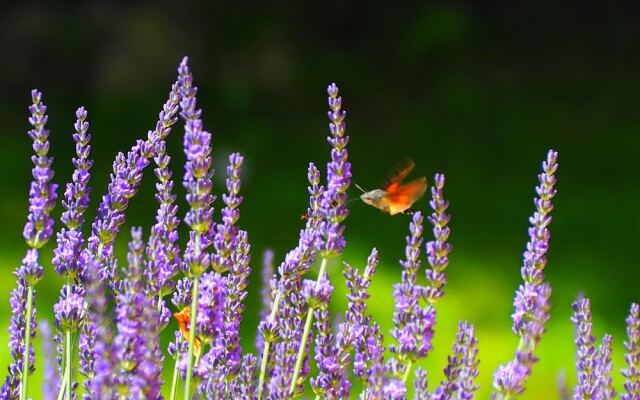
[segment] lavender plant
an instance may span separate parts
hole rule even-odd
[[[76,111],[74,173],[64,192],[63,211],[52,262],[64,283],[54,307],[56,333],[53,339],[47,324],[42,325],[46,374],[46,398],[71,399],[161,399],[163,388],[172,400],[178,397],[181,385],[184,399],[292,399],[313,392],[316,399],[407,399],[410,395],[409,383],[413,381],[413,398],[423,400],[473,399],[478,388],[478,340],[471,322],[460,322],[444,372],[444,380],[430,391],[426,372],[420,364],[432,351],[438,301],[444,296],[450,255],[448,202],[444,196],[445,175],[435,174],[429,202],[433,239],[424,243],[424,212],[417,210],[411,214],[400,281],[394,287],[393,327],[389,333],[392,342],[385,347],[384,332],[366,306],[381,254],[374,248],[362,269],[343,261],[348,303],[341,322],[330,312],[335,283],[326,271],[329,263],[343,254],[351,171],[342,98],[335,83],[328,86],[330,159],[323,184],[320,170],[311,162],[307,171],[309,202],[304,226],[296,244],[274,272],[274,252],[264,252],[261,309],[244,310],[252,259],[249,236],[240,223],[242,154],[230,155],[222,211],[216,218],[213,207],[212,135],[205,128],[191,71],[185,57],[178,68],[178,76],[152,130],[126,153],[117,154],[106,194],[102,197],[88,238],[81,231],[89,204],[90,152],[87,112],[82,106]],[[54,233],[52,213],[56,200],[46,112],[41,93],[33,90],[29,136],[33,142],[33,179],[29,192],[29,210],[24,232],[27,249],[21,265],[16,269],[17,285],[11,295],[10,345],[12,361],[0,393],[2,399],[25,399],[39,390],[28,383],[34,370],[35,284],[42,278],[41,249]],[[513,360],[500,367],[494,375],[494,399],[513,399],[522,393],[537,359],[534,353],[543,336],[549,315],[551,289],[544,277],[557,172],[557,153],[550,150],[542,166],[521,273],[523,280],[514,299],[513,332],[521,339]],[[576,301],[572,320],[576,326],[578,384],[574,399],[613,399],[612,337],[606,334],[598,348],[593,334],[589,299]],[[151,159],[155,165],[157,212],[146,239],[142,228],[132,228],[126,261],[121,268],[113,252],[130,201],[137,192]],[[640,399],[640,306],[633,304],[627,324],[624,400]],[[183,218],[179,215],[166,140],[179,116],[184,121],[184,187],[189,207]],[[241,346],[240,324],[246,311],[261,315],[254,352]],[[170,323],[172,310],[178,326],[166,351],[160,346],[160,334]],[[186,246],[180,248],[177,231],[182,219],[189,229]],[[168,354],[173,366],[171,382],[163,382],[163,364]],[[319,264],[315,280],[308,275]],[[424,258],[428,266],[420,276]],[[58,344],[55,362],[53,343]]]

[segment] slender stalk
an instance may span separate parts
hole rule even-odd
[[[190,400],[190,395],[192,372],[194,364],[193,356],[195,337],[198,293],[199,285],[199,272],[193,276],[192,303],[191,307],[189,339],[188,352],[188,359],[187,370],[184,394],[184,400]],[[200,254],[200,240],[201,238],[200,233],[196,233],[194,240],[194,252],[196,260]]]
[[[257,399],[261,400],[263,389],[264,380],[266,371],[266,367],[271,343],[271,341],[265,340],[264,345],[261,363],[259,379],[258,388],[258,392]],[[269,320],[271,325],[275,319],[281,297],[280,291],[278,291],[275,296],[270,315]]]
[[[29,354],[31,334],[31,318],[32,312],[33,290],[31,284],[28,284],[27,298],[25,342],[25,346],[23,354],[23,367],[21,381],[20,400],[26,400],[28,391],[28,383],[29,361]]]
[[[64,375],[63,375],[61,383],[59,392],[57,398],[57,400],[63,400],[64,396],[66,392],[66,385],[63,384],[63,382],[65,382],[67,378],[68,371],[65,369]]]
[[[403,383],[406,383],[407,380],[411,370],[413,363],[410,359],[407,364],[406,369],[403,375]]]
[[[177,392],[178,380],[178,367],[179,353],[176,359],[173,372],[172,383],[170,394],[170,400],[175,400],[176,390]]]
[[[193,356],[195,337],[197,306],[199,283],[199,276],[195,276],[194,279],[192,294],[192,299],[190,323],[188,354],[188,359],[186,379],[184,394],[184,400],[190,400],[190,389],[193,367],[194,363]]]
[[[66,332],[66,343],[68,344],[65,349],[66,357],[65,366],[66,388],[67,396],[67,400],[71,400],[72,396],[71,395],[71,331],[67,329]]]
[[[293,376],[290,387],[289,393],[293,394],[302,365],[303,360],[309,331],[312,325],[314,308],[310,306],[307,315],[303,333],[301,339],[300,347],[297,356]],[[322,260],[318,276],[315,284],[316,289],[320,287],[320,282],[325,272],[327,261],[327,257],[322,257]]]
[[[71,348],[72,344],[71,337],[71,332],[68,328],[65,331],[65,346],[64,344],[65,352],[65,371],[64,373],[65,379],[63,382],[66,387],[67,399],[71,400],[71,363]],[[67,294],[69,296],[71,292],[71,284],[68,279],[66,286]]]

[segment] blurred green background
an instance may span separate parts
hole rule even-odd
[[[426,363],[432,388],[440,381],[458,321],[467,319],[477,326],[481,364],[479,398],[488,398],[494,369],[511,358],[518,341],[511,331],[512,296],[520,281],[520,266],[540,163],[550,147],[560,151],[559,180],[547,276],[553,288],[553,313],[538,353],[540,357],[523,399],[558,399],[557,377],[564,369],[570,385],[575,382],[573,328],[570,322],[571,304],[580,291],[592,299],[595,334],[614,333],[616,385],[622,384],[624,320],[631,301],[638,301],[640,214],[637,209],[640,198],[637,158],[640,143],[638,23],[633,9],[537,2],[531,8],[512,3],[422,2],[348,4],[344,2],[256,4],[224,4],[216,2],[94,2],[48,3],[27,1],[5,6],[0,17],[0,184],[4,197],[0,205],[0,265],[6,277],[0,284],[0,342],[7,343],[9,292],[15,285],[11,274],[26,250],[21,234],[26,215],[31,149],[26,133],[30,88],[41,88],[50,114],[51,146],[57,183],[70,179],[74,112],[79,105],[87,106],[93,135],[92,210],[106,189],[111,163],[117,151],[124,150],[153,127],[182,55],[190,56],[206,127],[213,132],[216,193],[223,192],[225,157],[234,150],[246,155],[240,225],[250,233],[254,271],[242,327],[245,349],[252,351],[258,310],[259,269],[262,250],[272,247],[278,260],[295,245],[306,205],[306,168],[310,160],[323,168],[329,156],[325,85],[335,80],[341,88],[347,119],[354,182],[373,189],[397,161],[408,155],[416,161],[415,176],[446,173],[445,196],[451,201],[453,250],[446,296],[439,306],[434,349]],[[399,280],[408,216],[391,217],[355,201],[347,225],[348,246],[342,259],[362,267],[372,246],[380,249],[381,263],[372,288],[371,311],[388,333],[392,318],[391,286]],[[118,246],[124,252],[130,224],[150,227],[154,218],[153,178],[148,174],[138,195],[132,201]],[[44,249],[45,279],[38,286],[38,318],[49,319],[61,282],[49,265],[54,241]],[[168,139],[175,179],[182,179],[181,125]],[[337,289],[331,307],[341,313],[345,306],[343,279],[337,261],[329,270]],[[0,367],[4,371],[10,360],[7,345],[0,347]],[[416,208],[427,209],[426,197]],[[37,385],[30,392],[39,399]]]

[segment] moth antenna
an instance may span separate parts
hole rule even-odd
[[[366,193],[366,191],[356,183],[354,182],[355,187],[359,189],[362,193]]]

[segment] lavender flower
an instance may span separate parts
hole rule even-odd
[[[225,279],[218,274],[210,271],[202,275],[200,282],[200,288],[198,296],[198,305],[196,323],[196,335],[207,342],[217,339],[220,339],[224,329],[224,307],[226,295],[226,284]]]
[[[80,326],[84,319],[86,311],[85,297],[86,293],[83,287],[78,285],[69,285],[62,288],[59,300],[54,306],[55,324],[61,330],[75,332]]]
[[[264,382],[265,376],[272,376],[266,388],[266,397],[276,399],[288,395],[291,379],[291,365],[295,364],[302,330],[301,322],[304,317],[304,299],[299,294],[302,289],[302,276],[308,271],[309,267],[314,261],[318,247],[320,227],[322,220],[320,209],[320,202],[324,187],[320,185],[320,173],[314,165],[310,163],[308,173],[309,184],[308,191],[310,195],[307,221],[304,229],[299,233],[298,246],[285,255],[285,260],[278,268],[279,278],[276,284],[276,289],[269,319],[260,323],[259,329],[264,339],[264,348],[262,352],[257,392],[260,400],[265,389]],[[275,357],[270,357],[269,350],[272,342],[280,340],[275,349]],[[303,360],[301,373],[309,370]],[[281,299],[288,299],[288,304],[280,305]]]
[[[77,121],[74,125],[76,131],[73,136],[76,146],[76,156],[72,160],[75,167],[71,182],[67,183],[62,203],[65,210],[60,218],[66,227],[61,229],[57,236],[57,247],[54,251],[53,263],[56,267],[56,272],[69,282],[77,280],[83,273],[80,255],[84,242],[81,229],[84,222],[84,213],[88,207],[90,190],[88,186],[90,169],[93,163],[89,158],[91,147],[89,143],[92,135],[88,134],[89,124],[86,120],[88,112],[81,106],[76,112]]]
[[[351,267],[348,263],[344,263],[345,267],[343,273],[346,279],[348,291],[347,298],[349,302],[347,308],[345,325],[348,325],[352,335],[354,351],[354,375],[359,378],[366,384],[369,379],[369,375],[372,365],[376,359],[375,355],[371,353],[368,341],[371,328],[371,318],[367,313],[367,307],[366,302],[370,296],[368,291],[378,263],[378,251],[374,248],[367,260],[366,266],[362,275],[359,274],[356,268]],[[373,352],[377,352],[376,348]]]
[[[173,186],[172,173],[168,167],[171,157],[166,154],[166,143],[160,142],[157,149],[157,154],[154,158],[156,165],[154,172],[157,178],[156,188],[157,192],[155,197],[159,204],[156,214],[156,222],[152,228],[147,247],[147,264],[145,270],[145,275],[149,291],[153,295],[158,297],[158,303],[161,312],[165,312],[164,304],[161,300],[164,295],[172,292],[174,284],[171,280],[178,271],[180,260],[179,249],[177,244],[179,220],[177,216],[178,208],[174,203],[176,199],[176,195],[172,193]],[[163,325],[169,322],[164,321]]]
[[[243,199],[239,195],[241,182],[240,180],[241,168],[244,159],[238,152],[230,155],[227,170],[228,177],[226,181],[227,193],[222,196],[225,206],[222,211],[222,223],[215,225],[215,233],[213,241],[215,252],[211,258],[212,266],[214,270],[220,273],[230,271],[226,277],[227,293],[225,304],[223,339],[225,350],[223,359],[224,370],[228,380],[232,380],[240,372],[241,352],[239,334],[239,329],[244,307],[242,303],[247,294],[246,289],[250,271],[249,264],[250,258],[249,253],[250,249],[247,232],[239,230],[236,224],[240,216],[239,207]]]
[[[477,351],[477,340],[474,335],[474,327],[470,323],[465,321],[459,324],[455,342],[453,346],[454,353],[448,359],[448,364],[444,371],[446,380],[440,384],[438,388],[432,397],[433,400],[445,400],[453,398],[464,400],[472,399],[478,386],[473,383],[478,374],[478,362],[476,361]]]
[[[185,221],[196,234],[206,234],[211,227],[213,210],[211,205],[216,198],[211,194],[212,184],[211,179],[213,172],[211,168],[211,134],[203,129],[200,109],[196,109],[196,98],[197,88],[193,86],[193,79],[187,63],[188,59],[185,56],[178,70],[180,86],[180,115],[185,120],[184,151],[186,156],[185,173],[183,184],[188,191],[187,200],[191,208],[187,213]],[[190,258],[185,260],[193,272],[204,270],[210,263],[198,259],[199,254],[190,254]]]
[[[186,156],[185,173],[182,185],[187,189],[187,201],[190,206],[184,221],[190,226],[191,230],[184,257],[184,268],[188,276],[193,279],[193,287],[192,304],[190,310],[189,345],[187,355],[185,398],[190,397],[193,362],[193,356],[198,311],[198,288],[200,275],[206,270],[210,262],[210,255],[204,251],[210,244],[210,231],[212,227],[213,203],[215,198],[211,193],[212,188],[211,151],[211,134],[203,129],[200,110],[196,108],[196,101],[197,88],[193,86],[193,79],[185,57],[180,65],[178,70],[180,86],[180,100],[181,116],[185,122],[185,133],[183,141],[184,152]]]
[[[450,234],[450,229],[448,225],[451,216],[445,213],[450,203],[443,198],[443,189],[446,177],[442,174],[436,174],[434,178],[434,185],[431,189],[432,194],[432,198],[429,203],[434,212],[428,218],[429,222],[433,225],[433,230],[435,241],[429,241],[426,245],[427,258],[430,265],[431,269],[426,270],[425,274],[431,286],[424,290],[423,297],[430,303],[436,303],[444,294],[444,287],[447,281],[446,275],[444,271],[448,265],[448,256],[453,247],[447,241]]]
[[[399,379],[393,378],[383,387],[383,393],[384,399],[391,400],[404,400],[406,397],[406,390],[405,383]]]
[[[86,391],[84,398],[89,399],[96,396],[106,399],[112,398],[111,390],[115,384],[113,374],[116,364],[112,340],[113,336],[110,321],[106,318],[107,300],[105,292],[105,282],[98,279],[99,271],[99,260],[93,257],[90,251],[86,250],[83,255],[87,263],[87,279],[85,285],[87,289],[87,297],[89,301],[89,309],[85,323],[79,340],[80,364],[80,370],[85,376],[84,384]]]
[[[414,400],[431,400],[431,395],[428,390],[427,372],[421,368],[417,368],[415,373],[414,384]]]
[[[273,260],[274,254],[272,250],[268,249],[264,251],[262,258],[262,285],[260,291],[260,296],[262,301],[262,305],[259,316],[259,321],[267,321],[273,305],[273,293],[275,284]],[[264,340],[259,328],[255,340],[255,346],[258,354],[261,354],[264,348]],[[272,281],[274,284],[272,287]]]
[[[37,90],[33,90],[29,122],[34,127],[27,133],[33,142],[34,155],[32,159],[34,166],[32,170],[33,179],[29,192],[29,210],[23,234],[29,248],[21,264],[14,273],[18,279],[17,288],[12,291],[10,303],[13,311],[9,328],[11,353],[13,361],[9,366],[9,373],[0,392],[4,396],[13,396],[25,399],[27,395],[28,377],[33,371],[34,353],[31,340],[35,338],[36,313],[33,287],[43,276],[43,268],[38,261],[38,249],[47,243],[53,233],[53,220],[49,215],[55,205],[57,185],[50,183],[54,173],[51,166],[53,160],[48,157],[49,143],[48,138],[49,132],[45,127],[47,121],[46,106],[41,102],[42,94]]]
[[[533,365],[537,360],[533,353],[545,330],[544,325],[549,317],[549,299],[551,292],[550,286],[544,282],[544,270],[547,261],[546,256],[550,236],[548,227],[551,222],[550,214],[553,208],[551,201],[556,194],[555,186],[556,180],[555,174],[558,168],[557,159],[558,153],[550,149],[546,161],[542,163],[543,172],[538,176],[539,184],[536,188],[537,196],[534,200],[536,211],[530,221],[532,225],[529,229],[530,240],[527,244],[524,254],[524,262],[521,272],[524,282],[518,289],[514,301],[515,311],[512,317],[514,322],[513,331],[522,339],[514,360],[498,368],[494,376],[494,386],[495,390],[492,399],[502,399],[522,393],[524,389],[524,384],[531,371]]]
[[[327,139],[332,148],[331,155],[331,161],[327,165],[327,187],[323,194],[320,209],[324,220],[322,232],[323,236],[323,257],[330,257],[341,253],[345,245],[345,241],[343,236],[345,227],[342,223],[350,213],[346,207],[347,199],[347,191],[351,182],[351,165],[348,161],[348,155],[346,147],[350,138],[345,135],[345,122],[346,112],[342,110],[342,98],[338,95],[339,91],[338,87],[333,82],[327,89],[330,110],[328,114],[330,121],[329,127],[331,134]]]
[[[34,179],[31,184],[29,192],[29,212],[23,233],[25,239],[30,248],[38,249],[46,244],[53,233],[54,222],[50,214],[55,205],[57,185],[50,182],[54,174],[51,166],[53,159],[48,157],[49,145],[49,131],[45,127],[48,120],[46,113],[47,108],[41,101],[42,93],[35,89],[31,92],[33,104],[29,107],[31,114],[28,122],[34,127],[27,133],[33,142],[33,149],[36,155],[32,156],[33,165],[32,174]]]
[[[114,163],[107,195],[103,196],[94,222],[92,226],[92,233],[88,241],[88,247],[92,256],[99,261],[98,266],[100,273],[99,278],[109,283],[113,286],[119,278],[113,258],[113,245],[120,228],[125,219],[125,212],[129,201],[137,192],[142,178],[142,174],[151,159],[156,155],[161,144],[170,132],[172,126],[177,120],[175,116],[178,110],[179,94],[179,84],[175,83],[160,113],[154,130],[148,132],[147,140],[138,140],[126,155],[119,153]]]
[[[401,262],[403,270],[401,283],[394,285],[394,296],[395,300],[394,315],[394,327],[391,332],[391,336],[396,340],[397,344],[390,346],[391,351],[398,361],[411,363],[420,358],[425,357],[431,348],[431,339],[435,322],[435,310],[430,305],[423,309],[419,303],[421,288],[416,284],[417,272],[420,266],[420,248],[422,243],[423,219],[421,212],[415,212],[410,225],[410,233],[405,240],[407,244],[405,249],[406,259]]]
[[[346,376],[346,369],[350,362],[349,354],[343,346],[338,345],[341,339],[336,339],[331,332],[331,328],[330,314],[327,308],[328,304],[326,303],[315,308],[315,314],[317,335],[315,341],[315,358],[319,372],[316,378],[311,378],[310,382],[317,397],[328,399],[343,399],[348,398],[351,388],[351,384]],[[333,289],[327,279],[320,284],[326,287],[321,290],[324,292],[328,292]],[[339,335],[345,335],[343,330]]]
[[[245,354],[241,361],[241,366],[240,373],[237,378],[231,384],[230,394],[232,399],[247,400],[253,400],[255,397],[255,377],[257,358],[251,354]]]
[[[627,327],[627,340],[624,344],[626,349],[625,360],[628,367],[621,371],[625,379],[624,387],[625,391],[621,398],[623,400],[635,400],[640,398],[640,305],[634,302],[631,306],[629,316],[626,321]]]
[[[232,255],[235,249],[238,232],[238,227],[235,225],[239,218],[240,214],[238,206],[242,203],[242,198],[239,194],[241,182],[240,178],[241,170],[244,159],[239,153],[232,153],[229,158],[229,164],[227,168],[227,173],[228,177],[226,181],[227,193],[222,196],[225,206],[222,210],[222,223],[215,226],[215,233],[213,241],[215,252],[211,258],[212,266],[214,270],[220,273],[228,271],[233,267],[232,262]]]
[[[592,324],[591,319],[590,300],[583,298],[573,304],[574,313],[571,321],[576,325],[576,337],[575,341],[578,348],[578,358],[576,365],[578,372],[578,383],[575,390],[574,399],[579,400],[596,398],[597,392],[597,380],[598,378],[596,369],[598,361],[598,352],[595,346],[596,339],[592,333]]]
[[[250,260],[250,247],[246,231],[240,230],[237,235],[234,252],[231,256],[231,269],[229,273],[226,277],[227,288],[225,306],[225,327],[224,332],[225,352],[224,359],[226,364],[225,371],[227,379],[231,379],[240,372],[240,365],[242,353],[242,349],[240,343],[240,324],[242,320],[242,313],[245,308],[243,302],[247,295],[248,278],[251,271],[249,266]]]
[[[95,356],[94,349],[96,344],[97,328],[96,317],[86,318],[85,323],[81,327],[81,332],[78,341],[79,367],[79,373],[85,377],[83,384],[84,391],[83,400],[89,400],[90,398],[89,394],[91,391],[95,368]]]
[[[52,335],[51,326],[45,321],[40,321],[39,328],[42,341],[42,345],[44,377],[43,387],[42,388],[43,400],[54,400],[58,387],[57,382],[59,378],[56,366],[56,357]]]
[[[14,399],[19,397],[21,386],[21,379],[23,368],[23,354],[26,346],[25,329],[27,325],[27,295],[28,287],[27,283],[24,279],[19,277],[17,281],[17,287],[11,293],[10,302],[12,313],[10,319],[9,332],[10,340],[9,344],[10,348],[10,353],[13,360],[8,368],[9,374],[5,379],[4,383],[0,391],[0,398],[5,399]],[[30,343],[28,353],[28,374],[33,373],[35,369],[33,365],[35,354],[32,346]],[[30,339],[34,339],[36,323],[35,318],[35,308],[33,307],[34,299],[32,299],[30,324],[31,330],[30,335]],[[22,263],[30,262],[34,262],[26,257]],[[31,250],[31,252],[36,252],[36,250]]]
[[[616,393],[613,387],[612,373],[613,365],[611,357],[612,351],[612,336],[607,334],[603,337],[602,342],[598,349],[598,358],[596,367],[596,371],[598,392],[598,398],[602,400],[608,400],[615,399]]]

